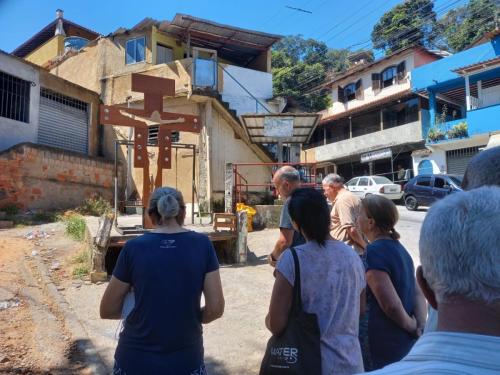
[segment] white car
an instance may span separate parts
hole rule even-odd
[[[400,184],[396,184],[387,178],[382,176],[362,176],[360,177],[356,177],[348,181],[346,184],[347,189],[361,198],[363,198],[370,194],[380,195],[392,200],[398,200],[402,198],[403,194]]]

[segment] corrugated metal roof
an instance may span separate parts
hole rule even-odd
[[[293,118],[293,135],[290,137],[279,138],[284,143],[307,143],[309,140],[319,121],[320,115],[309,113],[283,113],[279,114],[250,114],[241,116],[242,123],[249,138],[252,143],[277,143],[277,138],[265,136],[264,123],[266,117],[277,118]]]
[[[221,57],[226,57],[239,62],[245,65],[263,52],[268,50],[271,46],[282,38],[282,36],[244,29],[232,26],[221,24],[207,20],[183,14],[176,14],[172,22],[165,21],[161,22],[158,27],[159,30],[176,36],[182,40],[187,41],[188,30],[189,31],[191,43],[194,46],[216,49]]]
[[[473,72],[484,68],[491,67],[496,65],[500,65],[500,56],[498,56],[491,59],[480,62],[479,62],[455,69],[453,71],[459,74],[464,75],[464,74]]]

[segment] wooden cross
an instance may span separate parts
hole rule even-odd
[[[171,156],[172,132],[177,131],[199,133],[201,129],[199,116],[177,113],[163,112],[163,96],[175,96],[175,80],[134,73],[131,77],[132,81],[131,86],[132,91],[144,93],[144,109],[129,108],[115,105],[111,106],[100,105],[100,124],[134,127],[134,167],[143,169],[143,183],[142,206],[146,208],[152,191],[151,182],[149,176],[149,160],[147,150],[149,127],[158,125],[158,146],[159,150],[157,164],[157,173],[154,184],[154,189],[162,186],[163,169],[171,169]],[[145,227],[151,227],[148,216],[143,214]]]

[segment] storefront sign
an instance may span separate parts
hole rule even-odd
[[[385,149],[369,152],[361,155],[361,161],[362,163],[366,163],[372,161],[381,159],[392,158],[392,151],[390,148],[386,148],[388,149]]]
[[[293,135],[293,129],[294,117],[267,117],[267,115],[264,119],[264,135],[267,137],[275,137],[279,138],[292,137]]]

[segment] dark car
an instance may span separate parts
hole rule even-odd
[[[419,175],[411,179],[404,187],[404,193],[403,197],[407,210],[416,210],[420,205],[424,206],[428,206],[452,193],[459,191],[462,191],[461,186],[463,176],[457,175],[434,174],[430,175]]]

